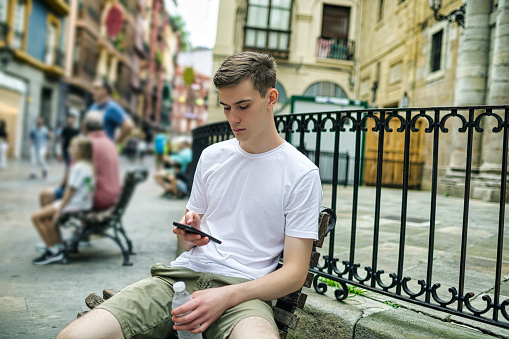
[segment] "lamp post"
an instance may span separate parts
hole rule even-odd
[[[452,11],[447,15],[440,14],[438,13],[442,5],[442,0],[429,0],[430,7],[434,12],[434,16],[437,21],[441,21],[446,20],[450,22],[456,22],[460,27],[464,28],[465,21],[465,17],[466,3],[463,3],[461,7],[457,9]]]
[[[7,43],[7,34],[9,31],[9,26],[4,22],[0,22],[0,41],[4,41],[5,43],[4,45],[0,47],[0,71],[1,71],[5,70],[8,64],[13,58],[14,53],[12,49]]]

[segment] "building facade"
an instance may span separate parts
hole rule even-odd
[[[302,0],[267,0],[263,1],[243,0],[228,1],[222,0],[219,6],[219,17],[230,19],[218,21],[216,44],[213,51],[213,71],[217,69],[224,58],[234,53],[250,50],[268,53],[274,56],[278,64],[278,79],[279,103],[275,110],[282,112],[286,111],[285,103],[293,95],[336,97],[354,99],[355,59],[357,51],[356,45],[359,25],[359,1],[353,0],[314,1]],[[208,103],[209,122],[225,120],[218,99],[217,92],[211,84]]]
[[[509,0],[468,0],[464,2],[459,0],[442,1],[437,13],[445,20],[437,20],[428,0],[409,1],[391,0],[364,0],[361,4],[361,21],[355,92],[357,98],[370,102],[372,107],[386,108],[397,107],[420,107],[498,105],[509,103],[509,72],[506,64],[509,59]],[[500,189],[501,145],[496,134],[486,131],[475,136],[473,146],[473,158],[472,197],[487,200],[498,200],[497,193]],[[458,127],[453,124],[450,132],[440,139],[440,147],[451,151],[439,153],[439,193],[462,196],[464,192],[464,172],[466,157],[466,133],[458,133]],[[413,162],[422,164],[422,177],[418,187],[428,189],[431,184],[432,154],[432,138],[423,133],[413,141]],[[402,157],[402,150],[388,148],[387,151]],[[365,154],[370,156],[369,140],[367,140]],[[392,161],[391,154],[384,154],[384,160]],[[386,144],[399,144],[393,140],[386,140]],[[458,20],[457,10],[464,10]],[[364,173],[365,180],[369,180],[370,173]]]
[[[30,129],[34,127],[37,117],[41,116],[48,127],[55,127],[58,113],[64,109],[63,104],[60,99],[61,85],[61,80],[64,75],[63,55],[65,34],[64,29],[70,9],[68,3],[62,0],[0,0],[0,57],[1,61],[0,70],[0,119],[6,120],[9,136],[9,146],[8,155],[15,157],[28,156],[28,134]]]
[[[128,113],[141,119],[148,119],[157,124],[161,122],[161,116],[169,115],[169,104],[163,105],[163,88],[174,76],[175,71],[174,60],[178,52],[176,28],[171,25],[171,19],[166,11],[162,0],[100,0],[71,0],[71,17],[68,31],[67,50],[72,51],[66,60],[67,84],[66,102],[69,108],[82,114],[91,103],[91,90],[94,79],[104,77],[109,81],[113,88],[113,98],[123,106]]]

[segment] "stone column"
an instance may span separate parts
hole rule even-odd
[[[509,0],[499,0],[493,44],[492,68],[489,85],[489,94],[487,102],[488,105],[509,105]],[[502,140],[503,132],[499,133],[492,133],[491,130],[494,125],[494,119],[484,119],[483,123],[485,130],[483,134],[481,176],[485,180],[500,181],[502,153]],[[504,115],[502,111],[496,113]]]
[[[461,106],[484,105],[486,102],[486,81],[488,74],[488,64],[490,41],[489,21],[491,6],[488,1],[468,0],[466,3],[466,13],[465,28],[461,30],[456,73],[455,94],[454,106]],[[459,124],[457,119],[452,119],[456,122],[450,130],[452,134],[452,149],[449,166],[449,172],[454,172],[459,171],[459,175],[464,176],[464,171],[466,162],[467,134],[458,132]],[[481,136],[474,132],[472,167],[473,171],[478,171],[480,164]],[[468,112],[462,112],[466,117],[468,120]]]

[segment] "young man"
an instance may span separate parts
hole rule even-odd
[[[103,121],[104,129],[109,138],[115,141],[116,144],[122,144],[129,136],[134,127],[133,122],[123,108],[111,98],[112,88],[105,78],[94,81],[93,86],[93,93],[94,104],[91,105],[87,113],[88,114],[92,112],[100,112],[103,116]],[[121,130],[116,134],[117,127]]]
[[[151,270],[153,277],[129,286],[100,306],[66,327],[57,338],[109,338],[166,337],[171,330],[188,330],[193,333],[204,332],[206,338],[279,338],[271,307],[266,303],[297,290],[303,285],[307,273],[313,238],[317,237],[317,223],[321,199],[321,185],[317,167],[279,136],[274,122],[273,109],[277,101],[275,61],[270,56],[251,52],[244,52],[227,58],[213,77],[225,115],[235,135],[233,139],[210,146],[202,153],[197,168],[187,211],[180,221],[208,233],[221,240],[223,244],[217,244],[208,238],[172,228],[185,252],[169,265],[157,264]],[[192,294],[193,300],[170,312],[173,294],[172,285],[182,279]],[[283,268],[274,271],[284,248]]]

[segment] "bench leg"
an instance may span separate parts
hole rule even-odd
[[[108,235],[113,241],[115,241],[120,248],[123,256],[123,266],[131,266],[133,265],[129,257],[132,251],[132,243],[127,237],[124,230],[123,229],[121,221],[117,221],[113,227],[114,231],[114,236]],[[122,242],[118,234],[119,232],[122,234],[127,244],[128,248],[126,249],[122,243]]]

